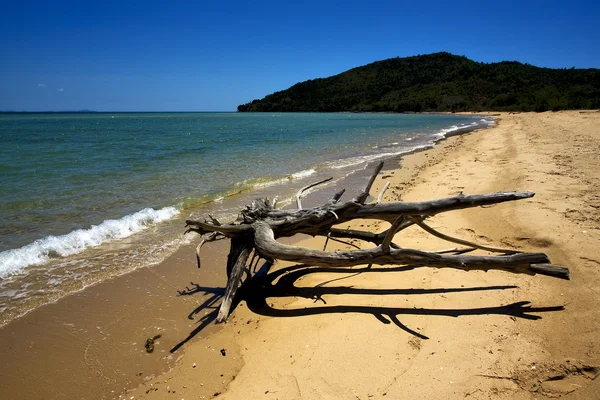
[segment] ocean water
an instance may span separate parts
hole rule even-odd
[[[234,218],[238,210],[253,197],[278,195],[282,204],[290,203],[297,188],[327,176],[335,177],[333,182],[318,189],[331,195],[338,184],[352,184],[351,176],[359,176],[371,161],[390,158],[431,145],[449,133],[486,127],[493,122],[476,115],[429,115],[321,113],[70,113],[41,114],[0,114],[0,325],[42,305],[106,279],[159,262],[193,237],[183,237],[183,219],[208,213],[222,219]]]

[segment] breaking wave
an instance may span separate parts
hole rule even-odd
[[[116,220],[106,220],[98,225],[93,225],[87,229],[79,229],[60,236],[49,236],[35,241],[20,248],[0,252],[0,277],[5,277],[18,272],[27,266],[44,264],[54,258],[64,257],[80,253],[89,248],[98,246],[108,241],[125,238],[148,228],[153,225],[168,220],[180,213],[173,207],[167,207],[160,209],[146,208]]]

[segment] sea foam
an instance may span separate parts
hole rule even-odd
[[[305,178],[312,175],[316,173],[316,170],[312,169],[307,169],[309,170],[305,170],[294,173],[291,176],[292,179],[300,179]]]
[[[117,220],[106,220],[98,225],[94,225],[87,229],[79,229],[60,236],[48,236],[17,249],[8,250],[0,253],[0,277],[5,277],[18,272],[25,267],[32,265],[38,265],[46,263],[52,258],[65,257],[79,253],[89,248],[98,246],[107,241],[126,238],[147,228],[154,224],[170,219],[180,212],[173,207],[166,207],[161,209],[145,208],[133,214],[125,216]]]

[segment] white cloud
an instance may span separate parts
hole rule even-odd
[[[44,83],[39,83],[38,86],[38,88],[45,88],[46,86],[46,84]]]
[[[60,88],[56,90],[59,92],[64,92],[64,88]]]

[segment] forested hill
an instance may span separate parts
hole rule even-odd
[[[558,69],[542,68],[517,62],[481,63],[447,53],[436,53],[404,58],[392,58],[352,69],[332,77],[310,80],[296,84],[288,89],[271,94],[262,99],[238,106],[238,111],[384,111],[401,112],[442,111],[477,111],[482,110],[515,111],[543,111],[547,110],[600,108],[600,69]]]

